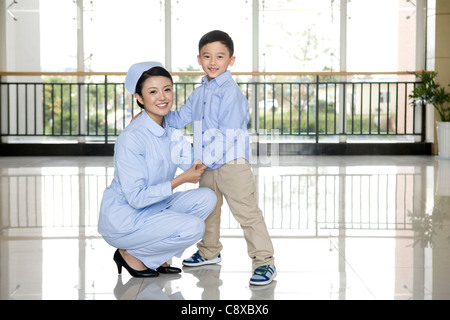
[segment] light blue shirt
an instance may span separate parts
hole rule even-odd
[[[192,123],[193,131],[194,159],[199,159],[211,169],[215,169],[232,160],[243,158],[249,161],[251,152],[247,126],[249,119],[249,104],[239,87],[232,78],[230,71],[227,71],[210,81],[206,75],[202,79],[202,85],[195,89],[189,97],[186,104],[182,106],[179,111],[171,111],[166,117],[168,124],[176,128],[182,128]]]
[[[100,212],[98,231],[105,236],[116,236],[122,233],[127,233],[138,228],[142,222],[142,214],[145,210],[145,215],[152,214],[163,210],[168,207],[167,203],[172,195],[171,181],[174,177],[177,169],[187,170],[192,164],[192,150],[191,145],[182,135],[180,131],[166,125],[162,127],[151,119],[145,111],[128,125],[119,136],[115,143],[114,166],[114,177],[110,185],[104,192]]]

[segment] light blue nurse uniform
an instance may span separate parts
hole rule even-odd
[[[101,203],[98,230],[108,244],[116,248],[125,249],[132,255],[144,263],[148,268],[155,269],[174,256],[181,257],[184,250],[200,240],[204,232],[204,221],[215,207],[217,200],[216,195],[208,188],[199,188],[173,193],[170,181],[174,178],[177,168],[185,170],[191,167],[193,158],[191,144],[182,136],[181,132],[166,125],[162,127],[151,119],[145,111],[129,124],[119,136],[115,144],[114,165],[114,177],[109,187],[105,189]]]

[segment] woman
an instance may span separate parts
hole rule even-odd
[[[199,188],[182,192],[173,193],[173,189],[185,183],[197,183],[206,168],[202,163],[192,164],[191,144],[182,137],[181,133],[165,124],[164,117],[169,111],[173,102],[173,82],[169,72],[159,62],[145,62],[131,65],[124,82],[128,91],[135,95],[138,104],[144,111],[124,129],[116,141],[114,159],[114,177],[112,183],[104,192],[100,210],[98,230],[108,244],[117,248],[113,258],[117,265],[119,274],[124,266],[133,277],[153,277],[163,273],[180,273],[181,269],[170,266],[165,262],[174,256],[180,257],[184,250],[200,240],[204,232],[204,221],[214,208],[217,200],[214,192],[207,188]],[[175,178],[175,173],[178,167],[185,171]]]

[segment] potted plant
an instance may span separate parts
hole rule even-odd
[[[435,79],[438,73],[434,72],[423,71],[420,73],[414,72],[413,74],[420,80],[419,84],[415,86],[408,98],[412,99],[411,105],[415,106],[419,104],[423,107],[430,103],[437,111],[440,117],[440,121],[436,121],[436,126],[439,151],[439,157],[442,158],[450,159],[450,92],[447,92]]]

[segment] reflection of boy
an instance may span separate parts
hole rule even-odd
[[[206,230],[202,240],[197,245],[199,250],[182,263],[186,266],[197,266],[221,262],[220,253],[223,247],[220,241],[220,217],[224,195],[233,215],[242,227],[247,244],[248,253],[251,259],[254,272],[249,283],[256,285],[267,285],[276,277],[276,270],[274,265],[273,248],[262,213],[257,204],[255,184],[249,161],[251,152],[247,130],[249,115],[248,102],[227,69],[235,63],[233,40],[224,32],[216,30],[203,35],[199,43],[198,61],[207,75],[202,78],[202,84],[189,97],[186,104],[179,111],[171,112],[165,117],[171,127],[181,128],[193,122],[194,140],[194,160],[200,159],[208,167],[200,181],[200,187],[208,187],[216,193],[218,200],[216,208],[205,221]]]

